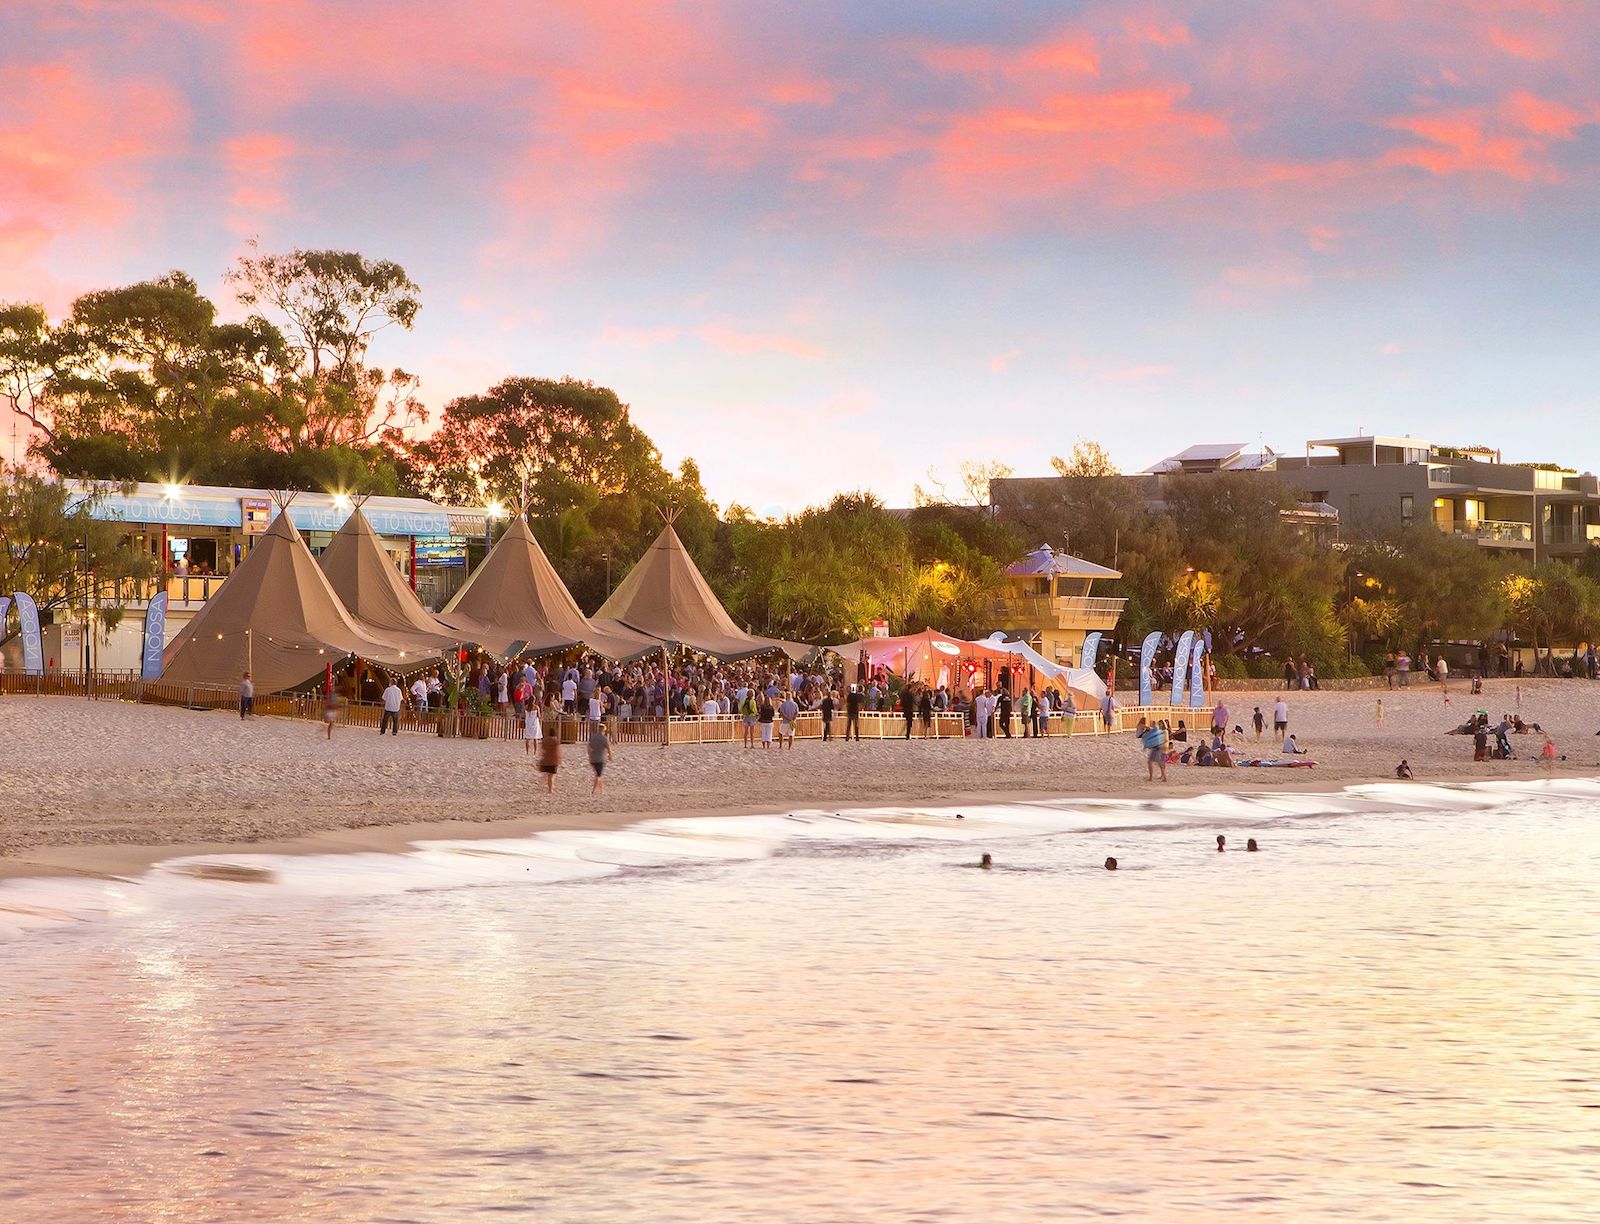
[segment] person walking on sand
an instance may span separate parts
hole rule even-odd
[[[241,721],[253,713],[254,687],[251,673],[247,670],[242,676],[238,691],[240,716]]]
[[[401,706],[404,700],[403,693],[395,678],[391,676],[388,684],[381,694],[382,712],[380,720],[380,736],[392,728],[393,735],[398,736]]]
[[[1384,724],[1384,707],[1382,698],[1378,698],[1376,705],[1376,725],[1381,728]]]
[[[834,713],[837,703],[837,695],[834,691],[830,690],[822,699],[820,707],[822,733],[821,738],[823,742],[830,742],[832,738],[832,729]]]
[[[553,792],[555,778],[560,766],[561,754],[561,742],[559,733],[553,733],[540,739],[536,764],[537,770],[544,775],[547,793]]]
[[[920,738],[929,738],[933,725],[933,699],[930,691],[925,685],[919,696],[917,704],[917,711],[920,729]]]
[[[602,723],[591,725],[588,746],[589,759],[594,775],[592,794],[604,793],[603,775],[606,764],[613,759],[611,744]]]
[[[326,730],[326,739],[331,741],[334,725],[338,717],[340,705],[340,699],[337,689],[331,681],[325,686],[323,718]]]
[[[1547,772],[1552,773],[1557,759],[1557,750],[1552,738],[1546,732],[1540,752],[1540,759]]]
[[[1260,705],[1254,707],[1253,711],[1252,720],[1256,741],[1260,741],[1264,733],[1265,727],[1265,717],[1262,712]]]
[[[860,717],[864,700],[858,684],[851,684],[846,700],[846,717],[845,740],[849,742],[853,730],[855,742],[860,742]]]
[[[1447,706],[1452,705],[1448,685],[1449,667],[1442,654],[1436,658],[1435,667],[1435,673],[1444,700],[1443,704]]]

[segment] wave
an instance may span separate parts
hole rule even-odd
[[[632,871],[759,859],[812,846],[858,843],[971,842],[1079,833],[1159,830],[1396,812],[1480,810],[1520,804],[1535,798],[1600,799],[1600,778],[1475,781],[1457,784],[1378,783],[1354,785],[1332,793],[1290,792],[1222,793],[1144,800],[1125,798],[1064,798],[937,808],[898,806],[746,816],[670,816],[609,830],[555,830],[514,838],[421,840],[402,853],[256,854],[246,849],[162,860],[140,877],[123,879],[25,878],[0,881],[0,938],[120,918],[180,913],[199,904],[258,906],[264,893],[275,908],[294,902],[477,886],[575,883]]]

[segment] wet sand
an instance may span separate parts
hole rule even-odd
[[[731,745],[617,748],[604,795],[590,795],[590,773],[582,749],[566,751],[555,795],[548,795],[520,743],[442,739],[415,734],[381,738],[370,729],[340,728],[330,743],[315,723],[66,698],[6,697],[0,705],[11,738],[0,772],[0,876],[60,874],[132,875],[161,859],[240,847],[279,854],[401,849],[417,838],[507,837],[554,828],[612,828],[663,815],[744,813],[869,805],[952,805],[1048,797],[1147,797],[1269,790],[1330,791],[1361,782],[1392,781],[1394,764],[1407,757],[1421,782],[1449,782],[1540,776],[1544,768],[1530,759],[1473,763],[1471,739],[1444,734],[1476,709],[1517,710],[1514,681],[1493,681],[1481,699],[1457,685],[1448,708],[1435,685],[1381,693],[1290,693],[1290,722],[1315,769],[1206,769],[1172,766],[1166,786],[1146,782],[1143,758],[1131,736],[965,741],[798,742],[792,753]],[[1542,723],[1568,758],[1556,772],[1576,776],[1600,771],[1600,742],[1594,736],[1600,691],[1581,681],[1522,681],[1522,717]],[[1225,694],[1232,722],[1247,726],[1255,704],[1269,715],[1275,692]],[[1260,744],[1247,731],[1244,750],[1277,757],[1270,731]],[[1513,736],[1513,746],[1525,759],[1538,751],[1540,736]],[[1380,695],[1386,711],[1381,727],[1374,716]]]

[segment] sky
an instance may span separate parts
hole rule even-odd
[[[59,315],[78,293],[183,269],[234,313],[222,275],[253,237],[266,249],[337,247],[401,262],[424,291],[416,329],[383,333],[371,358],[419,374],[432,409],[512,375],[582,378],[615,388],[671,465],[692,455],[714,500],[778,514],[861,488],[903,505],[931,470],[950,485],[961,462],[1003,462],[1026,476],[1090,438],[1131,471],[1195,442],[1245,442],[1293,452],[1308,439],[1367,431],[1502,448],[1506,458],[1600,468],[1600,208],[1600,5],[1590,0],[1083,0],[995,5],[922,0],[747,0],[625,4],[602,0],[0,0],[0,300],[37,300]]]

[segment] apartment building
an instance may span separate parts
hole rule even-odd
[[[1311,440],[1295,455],[1232,443],[1198,444],[1123,479],[1136,482],[1149,507],[1158,511],[1165,507],[1165,486],[1174,477],[1232,473],[1270,473],[1296,491],[1302,500],[1284,516],[1319,539],[1360,537],[1399,525],[1426,523],[1490,549],[1508,551],[1532,561],[1578,557],[1600,539],[1600,482],[1595,475],[1556,465],[1504,463],[1499,452],[1487,448],[1441,446],[1418,438],[1360,434],[1350,437]],[[992,492],[998,510],[1039,502],[1061,477],[996,480]]]
[[[1553,465],[1506,464],[1497,452],[1482,448],[1450,448],[1413,438],[1360,435],[1308,441],[1301,456],[1276,455],[1272,471],[1309,499],[1335,506],[1346,533],[1359,535],[1393,525],[1430,522],[1442,531],[1474,540],[1484,548],[1513,551],[1532,560],[1580,556],[1600,535],[1600,484],[1595,475]]]

